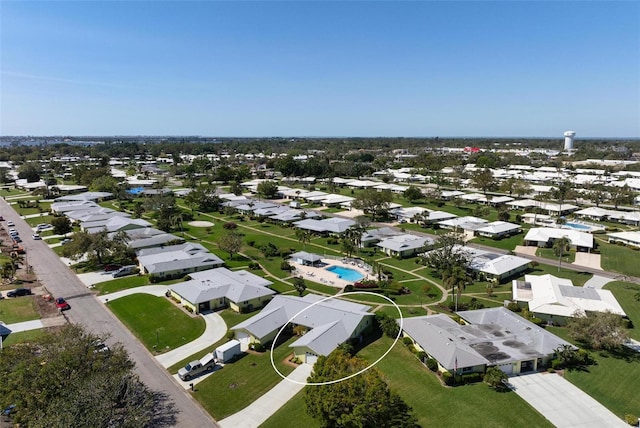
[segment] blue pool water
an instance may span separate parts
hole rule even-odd
[[[336,274],[338,278],[342,279],[346,281],[355,282],[363,278],[364,277],[362,274],[355,270],[339,266],[331,266],[325,269]]]
[[[574,229],[585,230],[591,230],[591,227],[589,226],[576,223],[565,223],[565,226],[567,226]]]
[[[134,188],[127,190],[127,193],[137,195],[143,192],[144,190],[144,188],[142,187],[137,187],[135,188]]]

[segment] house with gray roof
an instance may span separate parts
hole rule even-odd
[[[412,339],[416,347],[438,362],[439,370],[457,374],[462,374],[486,371],[486,367],[495,366],[508,375],[531,372],[548,365],[553,358],[556,348],[565,345],[574,347],[569,343],[503,307],[457,312],[465,324],[461,325],[449,317],[442,314],[408,318],[403,319],[403,335]]]
[[[228,307],[237,312],[250,312],[267,304],[276,292],[269,287],[273,283],[248,271],[231,271],[225,268],[217,268],[190,274],[191,280],[176,284],[169,287],[171,296],[192,312],[199,313]]]
[[[310,219],[301,220],[293,223],[297,228],[325,235],[332,234],[338,235],[343,233],[357,223],[353,220],[334,217],[323,219],[322,220]]]
[[[151,223],[145,220],[119,216],[115,216],[105,220],[80,223],[81,229],[89,233],[97,233],[105,230],[108,232],[113,232],[124,231],[134,229],[152,227]]]
[[[164,247],[147,248],[138,251],[138,259],[140,271],[151,276],[161,280],[180,277],[196,272],[220,267],[224,265],[224,261],[214,254],[208,252],[206,248],[199,244],[189,243]]]
[[[81,223],[86,222],[105,221],[111,218],[116,217],[132,217],[129,213],[118,211],[108,208],[100,208],[102,209],[90,210],[72,211],[64,214],[73,222],[77,222]]]
[[[402,235],[404,232],[388,227],[380,227],[382,228],[370,229],[365,231],[362,235],[360,239],[361,245],[363,247],[369,247],[374,245],[385,239],[395,236]]]
[[[382,240],[376,244],[385,253],[391,256],[401,258],[410,257],[424,251],[425,247],[434,243],[433,239],[409,234],[403,234],[389,237]]]
[[[488,237],[494,239],[499,239],[520,233],[522,229],[520,225],[508,222],[502,221],[496,221],[485,224],[482,224],[480,228],[475,229],[475,234],[479,236]]]
[[[96,201],[108,199],[113,197],[113,194],[109,192],[85,192],[77,194],[62,196],[55,199],[55,202],[74,201]]]
[[[96,203],[92,201],[66,201],[64,202],[55,202],[51,204],[50,209],[53,214],[64,214],[71,211],[93,210],[103,208]]]
[[[290,345],[296,357],[306,363],[314,363],[319,355],[327,355],[341,344],[350,340],[357,340],[373,325],[374,319],[373,314],[369,312],[371,307],[365,305],[334,299],[323,301],[323,297],[312,294],[301,297],[282,295],[276,295],[259,314],[242,322],[231,329],[246,350],[251,344],[260,344],[264,346],[274,340],[278,331],[285,327],[285,334],[290,334],[294,327],[299,326],[305,327],[306,331],[300,338]]]

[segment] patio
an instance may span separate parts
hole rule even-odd
[[[334,266],[351,269],[361,274],[364,279],[368,279],[371,275],[366,269],[363,264],[359,264],[354,261],[349,261],[346,259],[339,260],[323,257],[320,262],[314,266],[309,266],[297,263],[294,263],[295,269],[291,275],[302,277],[307,280],[331,286],[336,288],[343,289],[346,285],[353,284],[353,282],[338,277],[337,274],[326,269]]]

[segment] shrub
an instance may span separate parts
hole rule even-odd
[[[254,247],[255,245],[255,240],[251,239],[253,240],[249,240],[247,241],[247,245],[251,246],[249,247]]]
[[[453,375],[449,372],[444,372],[442,375],[442,377],[446,385],[452,385],[454,381],[454,379]]]
[[[292,265],[286,261],[282,261],[280,267],[281,270],[290,272],[294,269]]]
[[[534,317],[532,317],[529,321],[533,323],[538,326],[541,326],[543,322],[540,318]]]
[[[260,264],[256,262],[251,262],[250,264],[249,262],[248,268],[251,270],[260,270],[261,268]]]
[[[625,422],[630,425],[633,426],[638,426],[638,417],[632,414],[625,414]]]
[[[550,373],[555,373],[555,370],[553,368],[549,367],[548,369],[547,367],[547,372]]]
[[[266,245],[260,247],[261,252],[263,253],[265,257],[273,257],[278,256],[280,252],[279,249],[271,242]]]
[[[328,238],[327,243],[329,245],[337,245],[338,243],[338,239],[331,237],[333,238]]]
[[[472,383],[476,383],[482,381],[482,377],[480,373],[471,373],[467,374],[463,374],[461,377],[461,382],[465,384]]]
[[[560,370],[563,368],[563,364],[561,360],[557,359],[553,359],[551,362],[551,368],[554,370]]]
[[[234,222],[226,222],[223,224],[223,228],[227,230],[233,230],[237,228],[237,224]]]
[[[160,278],[154,275],[150,275],[149,278],[150,283],[153,284],[158,283],[160,280]]]
[[[516,303],[518,302],[511,302],[507,305],[507,309],[508,309],[513,312],[520,312],[521,310],[520,306]]]
[[[354,286],[351,284],[347,284],[344,289],[345,292],[350,292],[354,291]]]
[[[226,338],[230,340],[232,340],[235,336],[235,332],[231,330],[229,330],[226,335]]]
[[[403,337],[402,342],[403,340],[403,344],[405,344],[407,346],[413,345],[413,342],[411,338],[407,337]]]
[[[433,358],[428,358],[426,362],[426,364],[429,369],[430,370],[434,372],[437,371],[438,367],[438,365],[437,361]]]
[[[424,362],[427,355],[424,351],[417,351],[415,355],[420,361]]]

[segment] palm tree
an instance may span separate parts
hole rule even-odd
[[[553,245],[554,255],[558,257],[559,264],[558,265],[558,271],[560,271],[562,258],[566,251],[570,250],[570,241],[567,236],[563,236],[563,237],[555,241]]]
[[[461,265],[455,265],[449,270],[443,272],[443,282],[446,287],[456,291],[455,307],[455,311],[459,310],[458,309],[458,302],[461,297],[462,292],[468,283],[472,281],[471,277],[469,276],[465,267]]]
[[[295,234],[299,242],[303,244],[303,250],[307,251],[306,250],[306,244],[310,242],[311,238],[311,234],[309,231],[301,229],[296,229]]]

